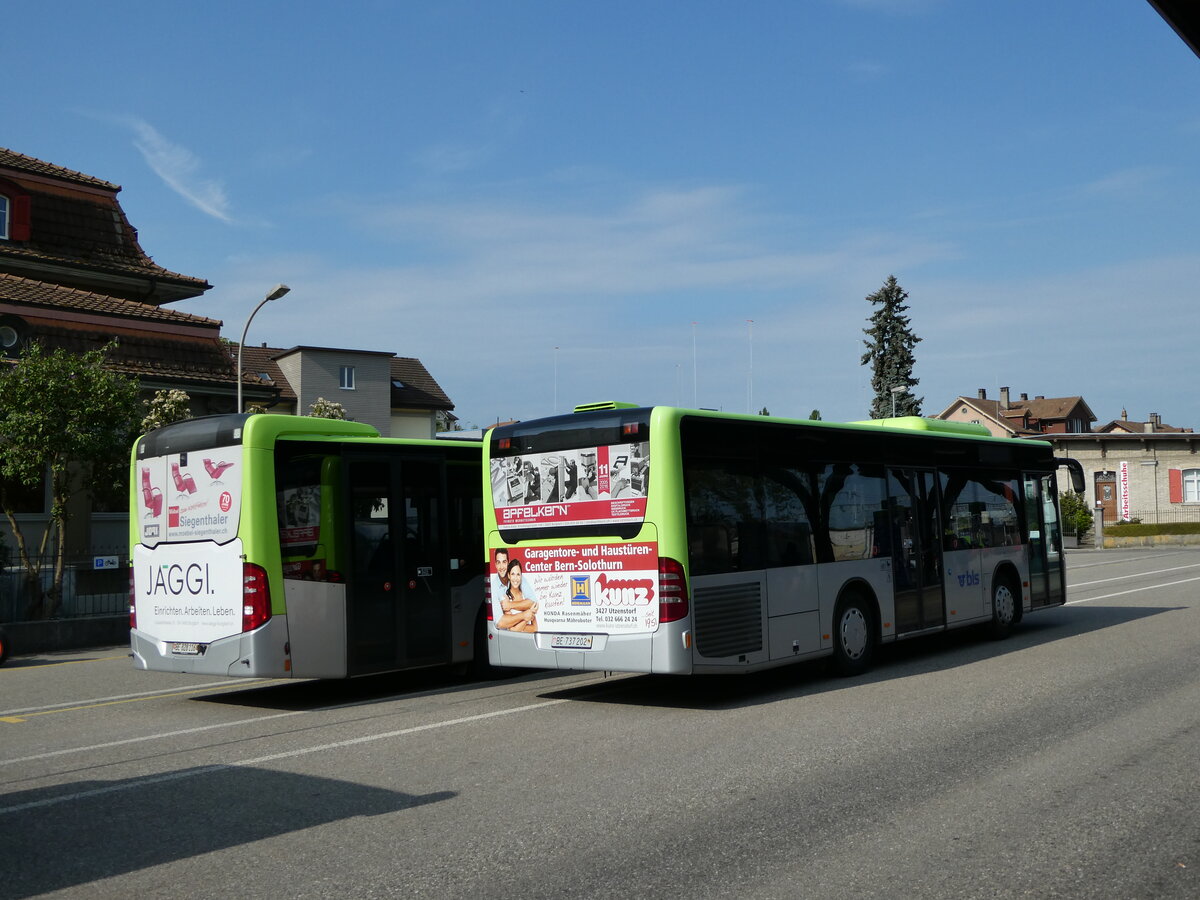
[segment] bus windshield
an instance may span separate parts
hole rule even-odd
[[[513,428],[494,448],[489,471],[495,523],[504,539],[511,541],[554,536],[567,530],[574,536],[605,535],[633,537],[645,519],[650,462],[648,410],[623,410],[590,420],[583,429],[576,415],[541,423],[537,429]]]

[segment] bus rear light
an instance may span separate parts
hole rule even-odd
[[[136,629],[137,625],[136,610],[135,594],[134,571],[132,565],[129,570],[129,624],[131,629]]]
[[[689,601],[685,574],[682,564],[673,558],[659,557],[659,624],[682,620],[687,617],[689,612]]]
[[[242,631],[247,632],[257,629],[266,623],[271,618],[271,608],[267,572],[260,566],[249,563],[243,563],[243,604]]]
[[[484,603],[486,614],[486,621],[490,622],[494,622],[494,615],[492,603],[492,581],[490,576],[485,571],[484,588]]]

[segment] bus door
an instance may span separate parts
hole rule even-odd
[[[448,661],[448,588],[441,517],[444,486],[443,462],[407,458],[348,457],[346,466],[351,512],[353,559],[348,598],[349,670],[353,674]]]
[[[889,539],[892,561],[896,634],[902,634],[945,625],[940,516],[935,474],[930,470],[891,468],[888,473],[889,497]]]
[[[1026,521],[1029,538],[1029,562],[1031,601],[1031,608],[1061,604],[1064,599],[1063,568],[1061,527],[1056,502],[1056,488],[1053,476],[1026,475],[1024,479]]]

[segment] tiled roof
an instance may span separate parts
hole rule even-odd
[[[244,345],[242,352],[243,381],[264,384],[258,373],[266,373],[269,379],[268,384],[279,389],[279,397],[283,400],[296,401],[297,395],[274,358],[285,351],[278,348]],[[236,360],[237,344],[232,342],[229,346],[232,355]]]
[[[4,148],[0,148],[0,166],[38,175],[46,176],[69,181],[84,185],[108,189],[115,192],[120,190],[119,186],[103,180],[72,170],[65,168]]]
[[[391,406],[396,407],[412,407],[453,410],[455,406],[439,385],[429,373],[419,359],[396,357],[391,360],[391,376],[393,380]],[[396,386],[397,381],[405,386],[401,388]]]
[[[108,368],[144,379],[159,379],[183,383],[232,385],[235,367],[224,344],[217,338],[180,338],[142,333],[138,334],[122,334],[108,356]],[[98,349],[106,344],[108,337],[91,330],[42,326],[35,330],[32,337],[50,350],[59,348],[78,353]]]
[[[153,305],[25,278],[0,271],[0,299],[47,309],[68,310],[140,320],[220,327],[222,323],[217,320],[163,308]]]
[[[136,230],[130,224],[115,196],[120,187],[0,148],[0,175],[8,174],[30,196],[30,224],[28,240],[0,241],[0,269],[25,275],[98,290],[148,302],[165,302],[198,296],[211,287],[205,280],[174,272],[155,263],[141,248]],[[39,174],[113,192],[107,196],[81,191],[50,191],[33,181],[20,182],[20,173]],[[134,280],[126,283],[98,282],[95,275],[115,275]]]

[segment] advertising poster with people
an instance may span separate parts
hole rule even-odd
[[[631,634],[652,632],[657,628],[659,607],[658,548],[655,542],[616,543],[524,548],[492,548],[489,553],[493,617],[498,629],[521,633],[537,632]]]
[[[537,526],[566,526],[616,523],[644,519],[649,475],[648,443],[639,442],[491,459],[490,475],[497,525],[502,528]]]
[[[137,510],[139,527],[143,542],[151,546],[163,541],[184,541],[207,540],[224,543],[236,537],[240,512],[242,447],[235,445],[201,453],[174,454],[138,462],[141,500]]]

